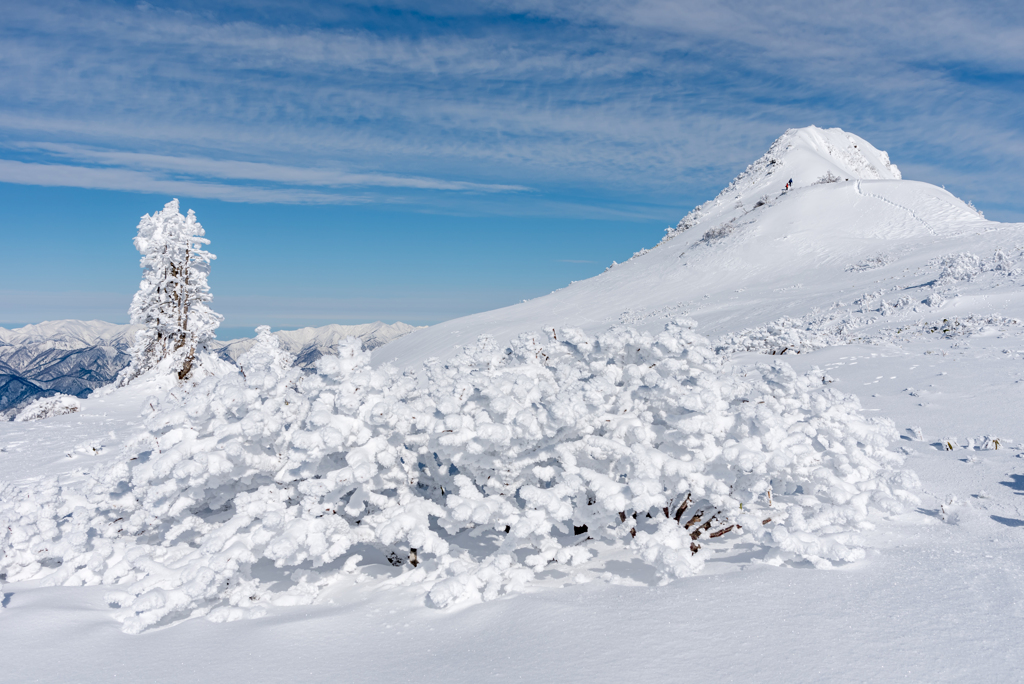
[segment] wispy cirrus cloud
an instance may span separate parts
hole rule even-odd
[[[18,142],[12,148],[25,152],[44,153],[56,158],[81,163],[36,163],[0,159],[0,182],[178,194],[236,202],[265,203],[340,204],[396,200],[368,195],[351,195],[290,187],[281,188],[239,183],[267,182],[279,185],[321,188],[374,188],[432,190],[485,193],[519,192],[530,190],[523,186],[477,183],[375,173],[351,173],[339,168],[303,167],[234,160],[220,160],[194,156],[175,156],[93,148],[74,144],[38,142]],[[214,182],[209,179],[221,179],[235,182],[231,184]]]
[[[100,168],[60,164],[46,164],[0,159],[0,182],[22,185],[50,186],[123,191],[223,200],[229,202],[299,204],[339,204],[364,203],[370,201],[369,197],[322,193],[291,189],[276,189],[171,179],[140,171],[118,168]]]
[[[357,186],[488,192],[512,192],[529,190],[526,186],[476,183],[417,177],[407,177],[375,173],[351,173],[340,169],[278,165],[267,163],[139,153],[114,150],[95,149],[79,145],[48,143],[18,143],[19,149],[38,150],[76,161],[136,169],[183,173],[194,175],[237,180],[256,180],[289,184],[336,187]]]
[[[0,188],[6,202],[4,246],[25,256],[0,272],[0,306],[11,320],[112,315],[95,298],[32,293],[39,289],[122,291],[121,316],[138,276],[119,216],[137,216],[175,195],[201,212],[219,253],[215,305],[236,325],[268,322],[280,325],[383,318],[427,322],[510,303],[550,290],[657,241],[661,227],[673,224],[693,205],[711,198],[789,126],[842,126],[886,150],[907,176],[945,186],[999,220],[1024,220],[1024,118],[1024,3],[1006,0],[868,0],[824,5],[806,0],[738,0],[722,3],[669,0],[483,0],[471,3],[453,0],[148,0],[11,0],[0,15]],[[26,185],[75,187],[162,195],[158,198],[74,192],[75,208],[45,205],[61,192],[26,190]],[[441,279],[446,287],[427,294],[422,288]],[[227,208],[201,199],[240,203]]]
[[[37,154],[151,174],[182,174],[210,188],[244,181],[304,187],[310,198],[354,188],[380,199],[406,191],[504,194],[534,188],[533,201],[623,201],[628,197],[661,203],[685,190],[698,200],[713,192],[787,127],[812,123],[847,127],[891,152],[896,163],[950,173],[985,167],[1007,180],[982,186],[988,197],[1003,197],[1024,180],[1016,164],[1024,142],[1019,113],[1024,107],[1024,17],[1019,3],[950,1],[889,3],[878,0],[822,8],[811,2],[680,3],[668,0],[606,1],[585,4],[526,0],[474,3],[411,3],[395,0],[385,3],[140,4],[51,2],[17,4],[5,13],[0,60],[0,137],[9,144],[35,142]],[[274,188],[284,198],[296,188]]]

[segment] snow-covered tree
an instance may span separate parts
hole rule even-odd
[[[180,212],[178,199],[172,199],[161,211],[141,217],[134,245],[142,255],[140,263],[145,273],[129,310],[132,323],[146,326],[137,333],[130,350],[131,364],[120,376],[119,383],[123,385],[168,359],[168,370],[185,380],[192,372],[197,356],[211,339],[222,318],[207,305],[212,298],[207,281],[211,261],[216,257],[202,247],[210,243],[191,209],[184,217]]]

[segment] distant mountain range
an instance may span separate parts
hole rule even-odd
[[[0,412],[4,412],[39,397],[60,393],[84,398],[96,388],[111,383],[130,360],[127,351],[131,338],[140,326],[113,324],[101,321],[62,320],[45,322],[14,329],[0,328]],[[417,329],[404,323],[387,324],[377,322],[360,325],[331,325],[276,332],[284,347],[296,356],[296,365],[306,369],[348,336],[359,337],[366,349],[373,349]],[[253,345],[254,339],[244,338],[227,341],[214,341],[211,346],[224,359],[233,362]]]

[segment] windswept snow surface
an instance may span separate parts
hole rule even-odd
[[[1024,436],[1020,420],[1024,394],[1024,225],[992,223],[941,188],[901,179],[885,154],[842,130],[791,130],[717,198],[691,212],[660,244],[594,278],[532,301],[419,330],[375,350],[374,359],[413,367],[430,356],[446,357],[486,332],[503,344],[525,331],[574,326],[594,335],[622,323],[654,333],[679,314],[689,316],[737,365],[781,358],[800,372],[813,371],[832,387],[858,396],[867,415],[891,418],[903,436],[892,444],[921,479],[921,506],[864,532],[868,555],[864,560],[827,570],[760,564],[756,548],[740,544],[709,559],[702,575],[661,584],[650,566],[633,557],[605,555],[573,574],[552,570],[525,593],[441,610],[426,607],[424,594],[398,570],[378,563],[328,588],[312,606],[271,608],[263,619],[217,624],[195,619],[133,637],[120,632],[100,587],[46,587],[42,581],[6,583],[0,617],[1,681],[340,681],[350,682],[621,681],[1019,681],[1024,648],[1017,633],[1024,604]],[[70,482],[116,459],[121,442],[141,427],[140,404],[167,388],[131,386],[84,400],[76,413],[29,422],[0,424],[0,478],[15,483],[56,476]]]

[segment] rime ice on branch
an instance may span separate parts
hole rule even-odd
[[[180,215],[178,199],[172,199],[160,212],[142,217],[134,243],[136,248],[142,255],[140,262],[144,275],[130,308],[131,323],[144,325],[145,329],[138,332],[130,349],[131,363],[121,374],[118,381],[122,386],[166,361],[168,371],[176,374],[182,380],[190,376],[198,355],[205,350],[222,318],[207,305],[212,299],[207,282],[211,261],[217,257],[202,248],[210,243],[191,209],[186,216]]]

